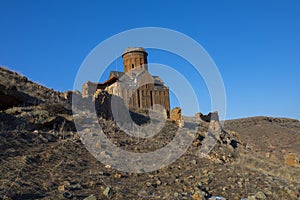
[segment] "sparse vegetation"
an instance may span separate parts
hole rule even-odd
[[[258,199],[300,199],[300,167],[287,166],[284,162],[284,155],[292,152],[299,156],[300,122],[296,120],[261,117],[241,119],[225,122],[225,127],[212,151],[205,157],[200,156],[200,149],[205,141],[210,123],[205,121],[200,121],[193,143],[181,157],[173,163],[161,169],[152,172],[137,174],[117,171],[111,166],[101,163],[92,156],[82,143],[76,131],[72,116],[71,105],[57,93],[31,82],[15,73],[0,68],[0,73],[5,80],[0,79],[0,85],[6,84],[6,77],[14,76],[16,81],[11,85],[4,86],[9,90],[14,87],[19,92],[30,96],[40,100],[35,104],[30,104],[32,98],[22,99],[23,103],[18,105],[14,104],[0,111],[0,199],[84,199],[90,197],[90,199],[208,199],[214,196],[222,196],[227,199],[253,198]],[[118,127],[114,121],[106,118],[101,115],[99,121],[102,130],[113,144],[120,148],[129,152],[141,153],[152,152],[167,145],[173,139],[179,127],[173,122],[168,120],[162,130],[154,136],[146,139],[132,137]],[[145,112],[140,113],[132,112],[131,117],[140,124],[147,122],[149,113]],[[23,82],[27,82],[27,87],[31,87],[35,90],[23,90]],[[91,141],[96,133],[92,132],[90,136]],[[89,113],[88,108],[81,113]],[[0,94],[8,94],[4,90]],[[81,120],[87,120],[84,116]]]

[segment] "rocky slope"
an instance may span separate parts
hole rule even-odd
[[[152,172],[142,173],[121,172],[108,165],[103,164],[93,157],[85,147],[76,131],[72,116],[71,105],[63,98],[63,94],[38,85],[13,72],[0,68],[0,100],[1,104],[0,121],[0,199],[84,199],[88,200],[99,199],[228,199],[300,199],[300,164],[298,159],[300,136],[300,124],[298,120],[261,117],[233,120],[225,122],[224,130],[215,122],[211,123],[221,131],[216,144],[208,155],[202,156],[200,150],[208,136],[207,132],[212,124],[208,121],[197,121],[197,128],[194,133],[195,138],[191,145],[180,158],[168,166]],[[146,139],[139,139],[129,136],[112,121],[101,118],[99,122],[109,140],[120,148],[130,152],[142,153],[154,151],[167,145],[174,137],[179,127],[173,121],[167,121],[162,130],[154,136]],[[131,116],[139,118],[139,114]]]
[[[59,101],[64,99],[63,93],[54,91],[53,89],[49,89],[43,86],[33,82],[29,80],[25,77],[15,72],[10,71],[5,68],[0,66],[0,109],[4,109],[15,106],[20,106],[37,105],[41,103],[48,102]]]

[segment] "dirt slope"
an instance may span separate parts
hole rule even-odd
[[[0,68],[0,83],[3,87],[0,93],[1,102],[6,102],[6,106],[0,109],[0,199],[84,199],[88,200],[97,199],[218,199],[248,199],[300,199],[300,164],[298,160],[300,136],[300,124],[298,120],[263,117],[257,117],[227,121],[212,151],[206,156],[202,158],[200,150],[208,137],[207,132],[211,123],[202,121],[197,122],[198,129],[194,133],[195,138],[192,144],[179,159],[167,166],[156,171],[145,173],[134,173],[120,172],[100,162],[92,156],[83,144],[74,127],[70,104],[57,93],[60,99],[48,89],[31,82],[19,75]],[[128,151],[139,153],[151,152],[168,144],[176,134],[178,127],[175,123],[168,121],[156,136],[146,139],[139,139],[129,136],[112,121],[103,119],[99,119],[102,128],[108,138],[118,147]],[[39,104],[32,104],[20,94],[25,94],[39,101]],[[12,98],[17,103],[8,103]],[[17,81],[7,81],[13,79]]]

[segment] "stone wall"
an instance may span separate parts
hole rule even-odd
[[[205,115],[200,112],[195,114],[195,117],[199,118],[204,121],[207,122],[209,122],[213,120],[215,121],[219,121],[219,117],[218,112],[214,111],[216,112],[210,112],[209,114]]]
[[[123,60],[124,71],[127,72],[128,72],[133,69],[137,68],[141,68],[147,70],[148,70],[147,63],[147,52],[142,48],[127,48],[123,54],[122,56]]]
[[[184,125],[184,121],[183,121],[181,108],[177,107],[173,108],[170,112],[170,119],[174,121],[175,121],[175,122],[179,127],[183,127]]]
[[[156,86],[153,84],[147,84],[140,87],[136,90],[134,91],[130,91],[130,90],[122,94],[122,96],[125,100],[125,102],[128,102],[128,97],[129,99],[129,106],[130,108],[143,109],[148,109],[152,107],[154,106],[152,105],[158,104],[165,108],[165,109],[169,111],[170,109],[169,95],[169,91],[168,87],[162,86]]]

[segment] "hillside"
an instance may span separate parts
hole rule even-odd
[[[15,72],[10,71],[5,68],[0,66],[0,109],[3,109],[15,106],[20,106],[37,105],[44,102],[48,102],[59,101],[63,99],[64,97],[63,93],[59,92],[53,90],[33,82],[29,80],[25,77]]]
[[[300,164],[298,155],[300,155],[300,121],[291,119],[266,117],[256,117],[226,121],[223,128],[215,121],[208,122],[196,120],[189,122],[191,118],[187,118],[186,127],[189,123],[197,125],[194,134],[195,139],[190,146],[179,159],[167,166],[155,171],[135,173],[118,171],[111,166],[103,164],[90,154],[77,132],[75,127],[70,104],[61,92],[57,92],[30,81],[25,77],[0,67],[0,199],[83,199],[87,200],[102,199],[226,199],[245,199],[249,200],[262,199],[300,199]],[[168,120],[160,132],[154,136],[146,139],[136,138],[128,135],[113,121],[99,117],[99,122],[107,138],[118,147],[129,152],[142,153],[154,151],[167,145],[176,135],[180,128],[173,122]],[[200,150],[208,137],[207,133],[211,126],[221,131],[211,152],[207,156],[202,156]],[[91,141],[96,133],[91,131],[93,127],[87,127],[84,131],[89,131]],[[131,115],[137,119],[140,115]]]

